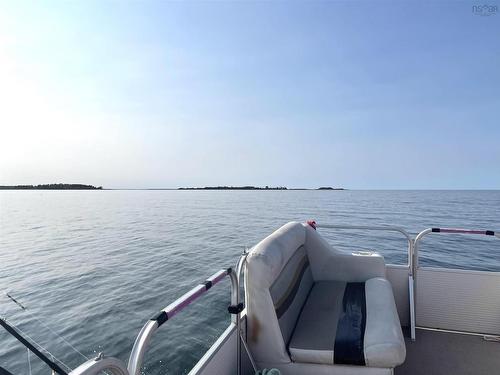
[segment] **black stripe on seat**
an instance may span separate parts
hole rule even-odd
[[[298,291],[304,274],[306,270],[309,266],[309,261],[306,255],[301,261],[298,268],[296,273],[289,288],[285,293],[284,297],[282,297],[275,307],[276,314],[278,319],[286,312],[292,303]]]
[[[338,321],[334,347],[334,364],[365,365],[364,350],[364,338],[366,322],[366,310],[365,283],[361,282],[357,283],[347,283],[343,298],[343,310]]]

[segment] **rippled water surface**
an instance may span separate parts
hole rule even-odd
[[[500,230],[500,191],[0,191],[0,313],[71,368],[86,360],[36,320],[34,316],[61,335],[88,358],[100,352],[127,360],[136,335],[147,319],[177,297],[219,269],[233,265],[245,245],[251,246],[288,221],[315,218],[319,223],[372,225],[391,224],[403,227],[414,234],[427,227],[442,226]],[[186,374],[229,323],[226,307],[229,302],[229,284],[226,280],[159,330],[146,357],[145,374]],[[434,266],[500,271],[500,240],[484,237],[434,235],[424,239],[419,263]],[[345,250],[376,250],[384,255],[387,263],[407,263],[406,242],[397,234],[387,234],[320,230],[331,243]],[[0,331],[0,365],[17,375],[28,373],[27,351],[4,331]],[[33,373],[49,374],[49,369],[31,355]],[[27,306],[29,312],[23,312],[4,295],[9,292]]]

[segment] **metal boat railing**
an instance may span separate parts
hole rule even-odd
[[[410,332],[411,338],[414,342],[416,338],[416,280],[419,263],[419,258],[418,247],[423,237],[433,233],[462,234],[493,236],[500,239],[500,233],[490,230],[477,230],[450,228],[429,228],[422,231],[414,238],[403,228],[392,226],[367,226],[345,225],[318,224],[311,220],[309,223],[318,228],[354,230],[387,231],[399,232],[407,238],[408,246],[408,268],[409,272],[408,279],[409,306],[410,316]]]
[[[452,228],[438,228],[428,228],[420,232],[416,237],[414,241],[414,252],[416,261],[415,266],[417,269],[418,265],[418,248],[419,244],[423,237],[433,233],[458,234],[464,234],[479,235],[492,236],[500,239],[500,233],[490,230],[475,230]]]
[[[238,374],[240,373],[241,365],[241,342],[243,342],[252,362],[254,364],[244,341],[241,336],[241,313],[244,309],[244,305],[240,299],[240,281],[242,269],[248,253],[244,252],[237,263],[236,270],[229,268],[225,270],[221,270],[185,294],[162,310],[145,324],[139,333],[135,341],[129,360],[127,368],[130,375],[140,375],[144,356],[151,338],[158,328],[196,300],[213,286],[229,275],[231,282],[231,304],[228,308],[228,312],[232,314],[231,324],[234,324],[238,333],[237,346],[237,362]]]
[[[454,228],[444,228],[435,227],[431,228],[428,228],[418,233],[413,242],[413,251],[415,259],[414,264],[414,284],[413,289],[416,293],[416,278],[418,273],[419,263],[419,247],[420,243],[424,237],[432,233],[453,234],[480,235],[488,236],[493,237],[500,239],[500,234],[498,231],[486,230],[477,230]],[[416,305],[415,300],[412,301],[410,313],[414,316],[416,316]],[[411,327],[412,333],[412,339],[415,340],[415,334],[416,324],[414,321]]]
[[[243,344],[251,364],[256,372],[256,365],[244,339],[241,327],[241,312],[245,309],[240,297],[240,282],[241,276],[248,252],[246,249],[238,261],[235,269],[231,268],[220,270],[170,304],[153,317],[144,325],[136,338],[127,366],[118,359],[110,357],[104,357],[101,352],[97,357],[88,360],[69,372],[59,367],[55,362],[51,360],[20,334],[5,320],[0,318],[0,324],[19,341],[40,358],[51,368],[52,372],[62,375],[94,375],[104,373],[115,375],[140,375],[145,352],[147,351],[149,342],[157,329],[195,301],[215,285],[229,276],[231,283],[231,303],[228,307],[228,311],[232,316],[230,326],[236,327],[237,337],[236,360],[238,369],[237,374],[241,374],[241,344]]]
[[[338,229],[351,230],[362,230],[385,231],[399,232],[407,239],[408,245],[408,266],[410,270],[410,274],[414,273],[413,272],[414,257],[413,254],[413,240],[411,236],[407,231],[402,228],[394,226],[369,226],[347,225],[342,225],[320,224],[316,224],[316,228]]]

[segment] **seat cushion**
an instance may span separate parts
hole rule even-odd
[[[319,281],[314,284],[300,315],[289,345],[289,350],[292,360],[296,362],[326,364],[333,364],[334,360],[334,347],[337,328],[337,324],[342,307],[342,301],[346,284],[345,282],[328,281]]]
[[[372,367],[394,367],[403,363],[406,355],[406,349],[391,285],[389,281],[383,278],[374,278],[366,281],[365,287],[366,295],[366,307],[367,311],[366,322],[366,328],[364,338],[364,353],[366,365]]]
[[[405,346],[390,283],[386,279],[380,278],[367,279],[366,283],[348,283],[337,281],[319,281],[314,284],[299,317],[289,345],[289,351],[293,361],[303,363],[364,365],[372,367],[392,368],[402,363],[405,357]]]

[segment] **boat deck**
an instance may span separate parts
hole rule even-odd
[[[409,338],[405,338],[407,354],[405,363],[395,369],[395,375],[449,375],[496,374],[500,373],[500,342],[484,340],[482,336],[424,330],[416,330],[416,341],[412,342]]]

